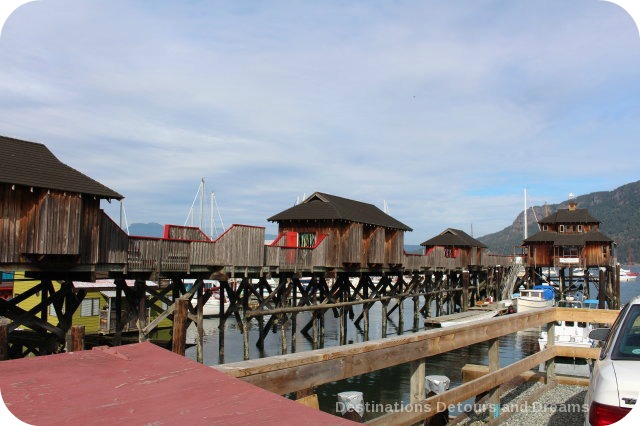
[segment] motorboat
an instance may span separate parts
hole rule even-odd
[[[519,289],[519,293],[517,298],[516,307],[517,312],[529,312],[554,306],[555,302],[555,290],[552,286],[546,285],[536,285],[531,289],[526,289],[522,287]]]
[[[639,275],[639,273],[637,272],[633,272],[628,269],[626,269],[620,268],[620,274],[619,272],[620,282],[627,282],[636,281]]]
[[[591,348],[595,346],[595,342],[589,337],[589,333],[594,329],[593,324],[587,322],[573,321],[556,321],[554,331],[554,344],[560,346]],[[590,371],[589,363],[581,359],[558,357],[556,359],[556,370],[559,374],[589,377]],[[579,300],[580,296],[567,296],[565,299],[558,301],[557,306],[568,308],[597,308],[598,304],[597,300],[590,299],[586,300]],[[546,349],[548,342],[548,331],[542,331],[538,339],[540,351]],[[539,371],[543,371],[542,365]]]

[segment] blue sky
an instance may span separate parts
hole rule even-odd
[[[206,178],[208,191],[214,191],[225,225],[240,223],[277,228],[265,219],[293,205],[298,197],[320,191],[383,206],[385,199],[393,216],[415,229],[406,236],[407,243],[419,243],[452,226],[480,236],[508,227],[522,208],[523,189],[527,188],[532,204],[558,203],[575,194],[603,191],[640,179],[637,138],[640,128],[640,39],[633,19],[616,4],[594,0],[322,1],[68,1],[44,0],[23,5],[8,18],[0,37],[0,134],[45,143],[59,159],[123,194],[128,222],[184,223],[202,177]],[[105,208],[117,220],[119,208],[114,203]]]

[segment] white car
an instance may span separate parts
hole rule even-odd
[[[602,328],[593,330],[588,337],[596,340],[600,340],[604,342],[599,358],[595,363],[585,401],[588,411],[587,425],[595,426],[608,425],[616,422],[626,416],[635,405],[640,393],[640,296],[635,296],[621,311],[616,320],[610,329]]]

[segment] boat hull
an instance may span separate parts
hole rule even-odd
[[[551,307],[554,305],[554,300],[550,299],[546,300],[536,299],[530,299],[525,297],[521,297],[517,300],[516,307],[518,312],[527,312],[534,311]]]

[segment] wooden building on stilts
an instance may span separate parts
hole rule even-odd
[[[463,287],[462,293],[441,293],[436,296],[436,317],[445,312],[452,313],[457,310],[464,311],[478,299],[487,296],[497,297],[497,282],[488,280],[486,270],[483,266],[488,255],[488,249],[486,245],[459,229],[448,228],[439,234],[421,243],[425,250],[425,255],[429,256],[434,265],[441,265],[441,268],[434,268],[434,277],[435,289],[443,290],[450,286]],[[445,303],[448,310],[444,311]],[[490,289],[490,281],[493,285]]]
[[[619,270],[616,269],[615,242],[599,230],[600,221],[592,216],[587,209],[578,208],[576,202],[573,198],[566,209],[561,209],[539,221],[540,231],[524,240],[522,245],[525,249],[526,281],[531,285],[547,282],[552,275],[557,274],[560,297],[577,279],[574,275],[584,276],[584,292],[589,296],[589,282],[594,282],[598,289],[598,297],[602,308],[606,302],[609,308],[619,309]]]

